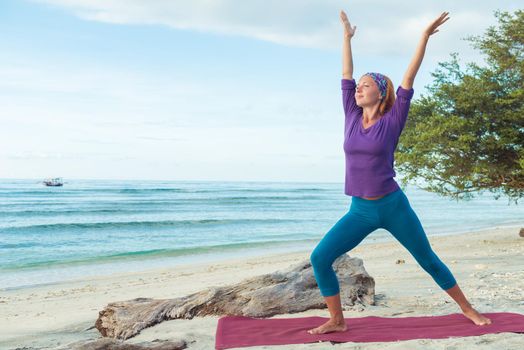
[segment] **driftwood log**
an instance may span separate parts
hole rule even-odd
[[[222,315],[239,315],[251,317],[269,317],[274,315],[300,312],[312,309],[322,309],[327,306],[319,291],[310,261],[306,260],[286,270],[246,279],[237,284],[223,287],[214,287],[183,297],[172,299],[137,298],[132,300],[109,303],[100,313],[95,326],[104,337],[127,339],[137,335],[141,330],[166,320],[179,319],[190,319],[196,316]],[[375,281],[365,270],[361,259],[342,254],[332,265],[337,274],[341,291],[340,295],[343,309],[347,310],[357,305],[375,305],[374,297]]]
[[[70,348],[74,350],[179,350],[186,349],[187,345],[185,341],[155,341],[148,343],[131,344],[121,341],[109,338],[102,338],[94,341],[82,342],[70,344]]]

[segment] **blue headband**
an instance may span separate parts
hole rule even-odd
[[[374,80],[378,87],[380,91],[382,97],[386,97],[387,85],[387,81],[385,76],[379,73],[369,72],[368,73],[364,74],[369,76]]]

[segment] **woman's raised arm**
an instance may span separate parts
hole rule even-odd
[[[417,47],[415,53],[405,74],[402,82],[401,87],[407,90],[411,89],[413,86],[414,80],[423,59],[427,43],[431,35],[439,31],[440,30],[436,29],[450,18],[446,16],[448,16],[449,12],[443,12],[440,16],[431,23],[424,31]]]
[[[340,18],[342,23],[344,27],[343,46],[343,55],[342,59],[343,63],[342,75],[343,79],[353,79],[353,64],[351,46],[351,39],[356,31],[356,26],[352,27],[344,11],[341,10],[340,14]]]

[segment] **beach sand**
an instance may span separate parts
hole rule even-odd
[[[92,327],[99,313],[108,303],[140,297],[161,298],[172,298],[186,295],[211,286],[223,286],[236,283],[246,278],[283,269],[309,258],[310,251],[299,252],[223,261],[219,263],[192,264],[174,268],[90,278],[65,283],[6,291],[0,291],[0,349],[29,348],[66,349],[71,342],[98,338],[100,333]],[[496,228],[457,235],[429,236],[430,243],[437,254],[450,269],[470,302],[480,312],[511,312],[524,313],[524,239],[518,236],[519,227]],[[393,317],[442,315],[461,312],[454,301],[442,290],[397,241],[382,243],[362,243],[348,254],[363,259],[365,268],[375,280],[376,305],[344,312],[345,317],[381,316]],[[249,347],[245,349],[471,349],[519,349],[524,345],[524,334],[502,333],[480,336],[431,340],[424,339],[396,342],[374,343],[345,343],[334,345],[323,343]],[[215,334],[218,317],[206,317],[189,320],[171,320],[146,329],[128,341],[135,343],[157,339],[185,339],[188,343],[188,349],[214,350]],[[328,317],[327,309],[291,314],[276,315],[277,318],[306,316]],[[404,259],[406,263],[396,264],[397,259]]]

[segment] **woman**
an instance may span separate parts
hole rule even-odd
[[[351,48],[351,40],[355,33],[356,26],[352,28],[345,13],[341,10],[340,17],[344,26],[342,94],[345,119],[344,147],[346,163],[345,194],[352,196],[350,209],[327,233],[315,248],[310,257],[316,280],[330,312],[330,320],[324,324],[308,331],[311,335],[347,330],[341,306],[338,280],[332,266],[335,259],[358,245],[369,234],[380,227],[388,230],[412,255],[425,271],[429,273],[441,289],[445,290],[459,305],[464,315],[478,325],[490,324],[491,320],[478,313],[467,300],[449,269],[433,251],[417,216],[411,207],[406,196],[394,179],[393,156],[399,137],[405,124],[414,90],[412,88],[415,76],[421,64],[429,37],[438,31],[438,27],[449,19],[447,11],[443,13],[424,30],[414,56],[397,91],[395,100],[392,81],[381,73],[368,73],[361,77],[357,85],[353,77],[353,66]]]

